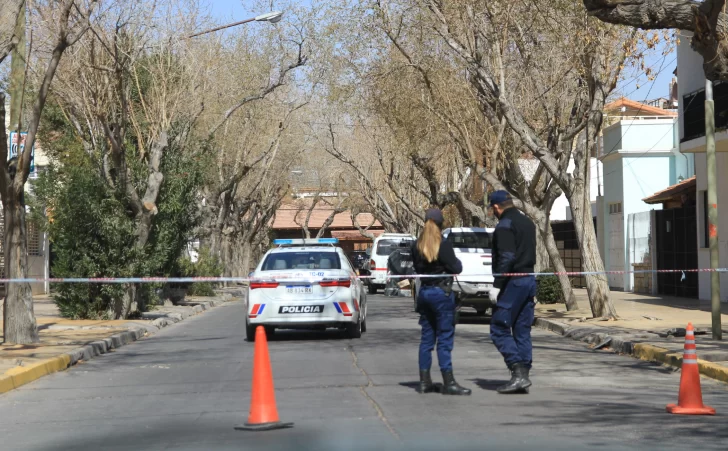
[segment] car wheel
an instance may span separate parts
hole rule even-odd
[[[372,295],[376,295],[377,293],[377,289],[375,285],[371,284],[369,284],[368,287],[368,294]]]
[[[366,319],[364,319],[361,323],[361,332],[364,333],[367,331]]]
[[[246,337],[248,342],[253,342],[255,341],[256,329],[256,325],[246,324]]]
[[[362,332],[363,330],[361,318],[359,318],[356,323],[353,323],[347,326],[347,333],[350,339],[351,338],[361,338]]]
[[[476,309],[476,311],[477,315],[482,316],[486,315],[487,309]]]
[[[275,332],[275,328],[271,326],[264,326],[265,331],[266,335],[267,338],[271,337],[274,333]]]

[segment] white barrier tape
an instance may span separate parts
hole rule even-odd
[[[102,283],[116,284],[137,283],[185,283],[208,282],[226,282],[237,283],[266,280],[274,280],[282,282],[318,282],[325,279],[322,275],[307,279],[302,272],[320,272],[313,270],[299,272],[299,274],[290,274],[272,275],[268,278],[234,277],[120,277],[106,277],[84,278],[79,277],[61,278],[0,278],[0,284],[5,283]],[[451,277],[458,278],[491,276],[514,277],[560,275],[574,276],[579,275],[628,274],[651,273],[717,272],[728,272],[728,268],[719,268],[715,269],[652,270],[612,271],[586,272],[544,272],[522,273],[497,273],[493,274],[485,273],[452,275],[454,274],[400,275],[383,274],[385,278],[390,279],[446,278]],[[356,276],[360,279],[375,279],[383,276]]]

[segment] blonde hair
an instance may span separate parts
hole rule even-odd
[[[439,255],[439,250],[442,239],[440,228],[438,226],[433,220],[427,220],[418,239],[417,246],[419,253],[424,257],[427,262],[431,263],[437,260]]]

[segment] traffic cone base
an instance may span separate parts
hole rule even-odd
[[[686,334],[681,372],[678,404],[670,404],[666,406],[666,411],[671,414],[694,415],[716,415],[715,409],[704,405],[702,399],[702,393],[700,383],[700,377],[694,332],[692,323],[688,323],[686,330]]]
[[[254,431],[262,431],[280,429],[289,428],[293,427],[294,423],[273,422],[269,423],[265,423],[255,424],[246,423],[234,427],[235,430]]]
[[[715,415],[716,413],[715,409],[711,407],[706,406],[700,407],[683,407],[673,404],[669,404],[666,408],[667,412],[672,414],[693,415]]]
[[[252,391],[248,421],[242,425],[234,426],[235,430],[260,431],[288,428],[292,427],[294,423],[284,423],[279,420],[275,399],[273,380],[265,331],[263,326],[258,326],[256,330],[253,366]]]

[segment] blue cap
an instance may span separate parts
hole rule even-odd
[[[431,220],[441,228],[444,222],[444,218],[441,210],[437,209],[428,209],[425,214],[425,221]]]
[[[510,195],[507,191],[503,190],[499,190],[494,192],[490,195],[489,204],[490,208],[495,205],[500,204],[512,199]]]

